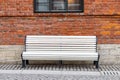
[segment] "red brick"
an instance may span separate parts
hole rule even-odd
[[[120,31],[116,31],[112,34],[119,36],[120,36]]]
[[[80,36],[89,35],[94,35],[98,37],[98,43],[101,44],[113,44],[120,43],[120,19],[120,1],[118,0],[84,0],[84,12],[82,13],[34,13],[33,6],[33,0],[0,0],[0,44],[3,45],[19,45],[24,44],[25,36],[28,35],[52,35],[82,35]]]

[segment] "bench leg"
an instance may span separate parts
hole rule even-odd
[[[95,65],[98,70],[99,67],[99,62],[97,61],[95,61]]]
[[[62,60],[60,60],[59,63],[59,65],[62,65]]]
[[[97,69],[99,68],[99,61],[100,55],[98,55],[98,61],[94,61]]]
[[[26,60],[26,64],[28,65],[29,64],[29,60]]]
[[[22,60],[22,68],[25,68],[26,66],[26,60]]]
[[[93,65],[96,65],[96,61],[95,62],[94,60]]]
[[[62,62],[62,60],[60,60],[59,63],[59,68],[61,68]]]

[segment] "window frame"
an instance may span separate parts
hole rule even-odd
[[[84,12],[84,0],[79,1],[82,3],[78,3],[82,5],[81,6],[79,10],[74,10],[76,11],[70,10],[68,10],[68,2],[69,1],[65,0],[65,6],[66,10],[64,11],[58,11],[60,10],[56,11],[51,11],[52,5],[51,6],[52,0],[49,1],[49,5],[50,3],[49,7],[49,11],[37,11],[36,8],[37,10],[36,4],[37,0],[34,0],[34,6],[33,10],[34,8],[34,13],[75,13],[80,12],[78,13],[83,12]]]

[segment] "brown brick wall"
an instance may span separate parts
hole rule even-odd
[[[32,36],[33,34],[40,35],[95,35],[99,38],[98,39],[99,44],[111,44],[120,43],[120,4],[120,0],[84,0],[84,13],[34,13],[33,8],[33,0],[0,0],[0,45],[13,45],[24,44],[24,41],[25,35],[31,34]]]
[[[0,0],[0,16],[40,16],[45,15],[47,16],[56,15],[56,13],[52,14],[54,13],[43,14],[45,13],[39,14],[34,13],[33,5],[33,1],[35,0]],[[77,15],[120,15],[120,8],[119,10],[120,6],[120,0],[84,0],[84,13],[78,14]],[[61,14],[64,15],[70,15],[68,14],[64,13],[66,14]],[[75,15],[77,14],[73,14]]]

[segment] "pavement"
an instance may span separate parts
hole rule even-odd
[[[92,65],[64,65],[60,66],[56,65],[30,65],[25,68],[21,68],[21,65],[2,65],[1,63],[0,68],[0,80],[120,80],[120,65],[100,65],[100,68],[98,69],[94,68],[96,67]]]

